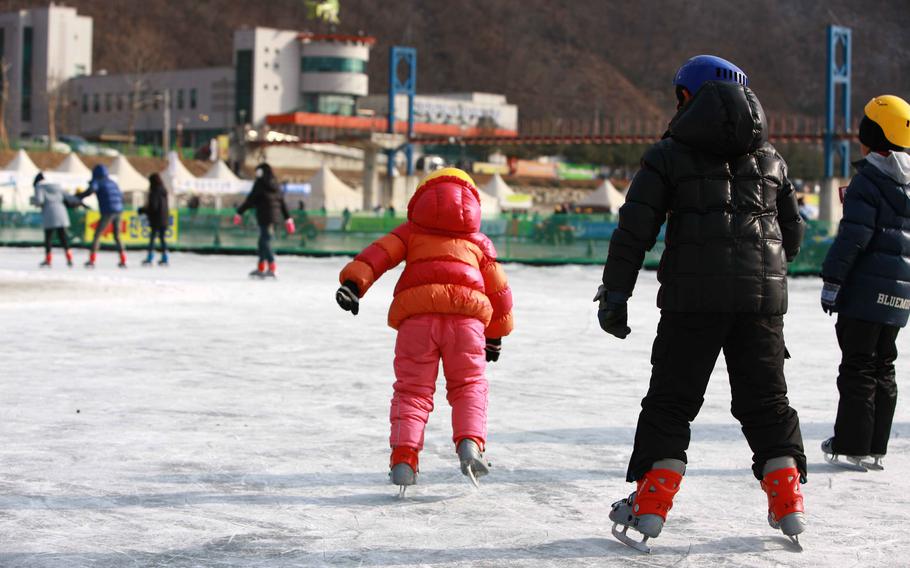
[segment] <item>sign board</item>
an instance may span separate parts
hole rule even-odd
[[[120,222],[117,228],[121,241],[124,245],[134,244],[147,244],[150,236],[150,230],[147,217],[134,211],[125,211],[120,214]],[[92,210],[86,213],[84,238],[87,243],[92,241],[99,224],[101,216],[100,212]],[[169,214],[169,224],[164,236],[168,242],[175,242],[178,238],[178,213],[177,209],[170,209]],[[114,244],[113,232],[115,228],[111,224],[104,231],[100,240],[101,244]]]

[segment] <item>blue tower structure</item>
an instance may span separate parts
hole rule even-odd
[[[407,95],[407,142],[401,148],[387,151],[388,160],[387,167],[387,173],[390,180],[392,178],[394,167],[394,157],[399,150],[404,149],[406,157],[407,175],[413,175],[413,148],[410,142],[414,133],[414,98],[416,94],[417,66],[417,50],[414,48],[398,46],[391,46],[389,60],[389,84],[388,125],[387,130],[390,134],[395,132],[396,112],[396,95],[401,94]]]
[[[827,55],[826,124],[824,154],[825,177],[834,177],[835,165],[835,153],[841,157],[841,177],[850,177],[850,138],[834,138],[839,134],[846,134],[850,132],[851,124],[851,111],[850,107],[851,91],[851,58],[852,52],[851,29],[832,25],[827,28]],[[843,121],[844,133],[837,133],[837,107],[838,97],[841,102],[840,116]]]

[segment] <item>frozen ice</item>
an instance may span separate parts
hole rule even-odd
[[[804,486],[809,525],[799,554],[766,522],[766,498],[750,471],[750,451],[729,411],[730,395],[722,356],[693,432],[688,471],[667,524],[648,557],[625,547],[610,536],[609,504],[633,490],[623,481],[641,398],[647,389],[650,349],[658,320],[655,273],[643,272],[630,306],[631,335],[623,342],[599,331],[593,301],[601,268],[505,266],[515,293],[516,333],[504,340],[501,360],[487,368],[491,387],[488,458],[494,467],[478,491],[460,473],[441,381],[421,460],[421,477],[402,502],[388,479],[387,421],[395,332],[384,323],[398,271],[386,275],[367,295],[356,318],[334,305],[337,274],[348,258],[279,258],[279,281],[250,281],[251,257],[172,255],[170,268],[139,268],[140,253],[132,253],[130,269],[117,270],[115,253],[102,252],[95,271],[78,267],[38,270],[41,250],[4,248],[0,254],[0,567],[528,566],[685,566],[689,567],[898,565],[909,562],[910,493],[903,484],[910,472],[910,405],[899,401],[885,472],[852,473],[825,464],[818,444],[832,432],[837,396],[835,380],[839,358],[832,319],[818,307],[819,279],[793,279],[785,333],[792,358],[786,365],[791,401],[800,414],[810,467],[809,483]],[[897,364],[901,387],[910,367],[905,331]]]

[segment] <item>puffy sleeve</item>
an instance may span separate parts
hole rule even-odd
[[[778,221],[781,231],[784,250],[788,261],[792,261],[799,253],[805,230],[805,226],[799,213],[799,207],[796,193],[784,169],[782,180],[782,186],[777,199]]]
[[[347,281],[351,281],[357,285],[360,297],[364,296],[369,288],[387,271],[396,266],[405,259],[407,252],[407,245],[410,232],[410,223],[404,223],[388,234],[373,242],[344,267],[339,276],[339,282],[343,284]]]
[[[670,199],[670,184],[667,179],[662,151],[656,146],[652,146],[643,156],[640,168],[634,177],[627,193],[625,204],[620,208],[618,226],[611,237],[608,252],[608,256],[603,273],[603,283],[609,291],[624,293],[631,296],[646,254],[654,246],[661,227],[665,221]]]
[[[500,338],[510,334],[514,326],[512,311],[513,303],[513,297],[504,271],[501,264],[497,261],[495,247],[487,238],[483,244],[484,255],[481,261],[480,268],[484,283],[485,292],[491,303],[493,310],[491,320],[485,331],[486,338]]]
[[[843,217],[839,225],[838,233],[826,256],[822,269],[822,276],[826,280],[844,283],[857,258],[867,247],[875,233],[877,213],[876,195],[866,189],[862,176],[858,175],[851,182],[846,191],[843,210]]]

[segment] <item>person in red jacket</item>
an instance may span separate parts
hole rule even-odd
[[[482,454],[485,448],[488,385],[485,376],[485,363],[498,361],[502,338],[513,330],[511,291],[491,240],[480,232],[480,202],[478,190],[469,175],[456,168],[443,168],[425,178],[408,204],[408,221],[366,248],[342,270],[336,300],[343,309],[358,314],[359,300],[382,274],[405,260],[407,265],[397,284],[388,318],[389,326],[398,330],[394,364],[396,379],[390,414],[391,482],[400,486],[402,497],[407,486],[416,484],[419,451],[423,448],[425,426],[433,406],[433,398],[440,359],[446,376],[447,398],[452,408],[453,439],[463,472],[476,485],[476,478],[489,473]]]

